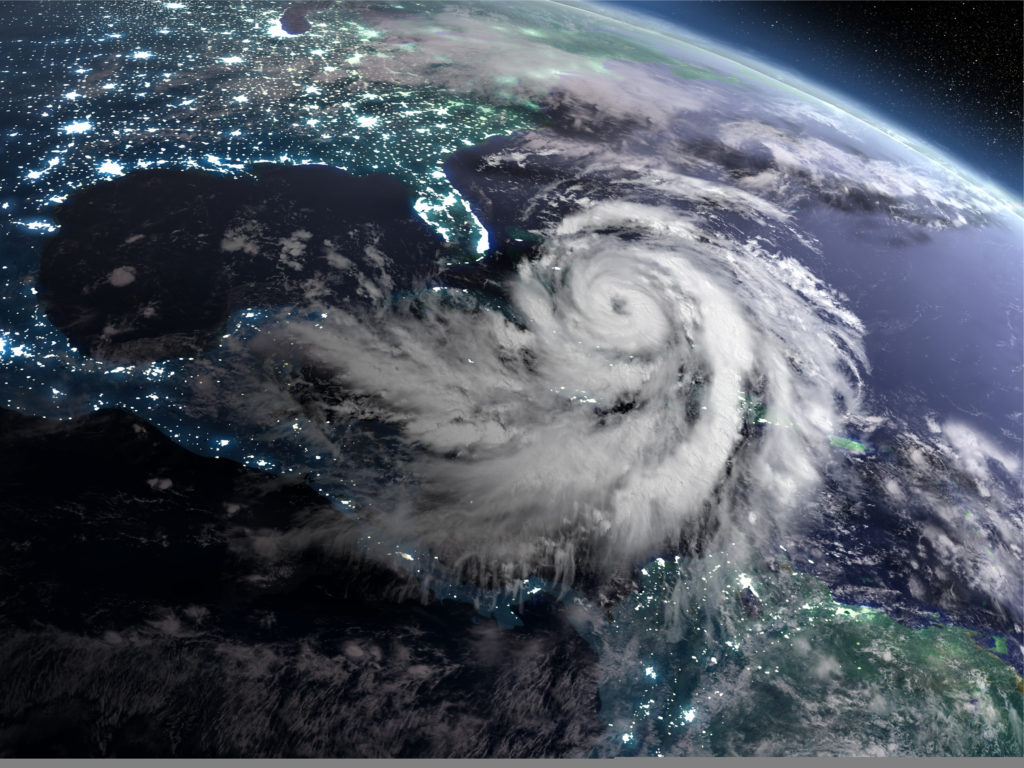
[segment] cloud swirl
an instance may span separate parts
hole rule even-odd
[[[404,489],[368,519],[486,584],[509,582],[539,569],[571,584],[578,568],[600,573],[637,561],[662,547],[700,548],[709,536],[733,536],[740,530],[729,521],[738,516],[776,521],[793,511],[820,478],[830,436],[858,407],[864,358],[861,323],[797,261],[770,252],[756,241],[715,232],[701,216],[615,197],[587,206],[552,226],[536,259],[523,261],[506,280],[500,307],[469,291],[441,286],[369,311],[332,308],[317,325],[291,320],[269,330],[276,348],[302,349],[301,359],[329,375],[333,418],[368,418],[397,426],[408,451]],[[763,221],[763,207],[745,212]]]

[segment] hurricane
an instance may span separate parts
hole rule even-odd
[[[571,585],[577,568],[594,574],[636,565],[665,546],[698,551],[725,535],[755,545],[763,532],[784,523],[820,480],[832,435],[858,410],[864,357],[861,325],[836,296],[793,260],[771,252],[769,243],[734,239],[715,232],[696,215],[614,198],[567,217],[548,232],[536,256],[519,264],[501,281],[501,301],[488,303],[467,289],[435,285],[414,295],[354,312],[331,307],[315,326],[289,320],[271,329],[274,349],[301,350],[298,360],[329,375],[323,383],[338,403],[324,406],[329,421],[371,418],[399,429],[408,459],[390,507],[367,509],[369,521],[496,586],[541,570]],[[731,204],[733,214],[764,217]],[[776,226],[785,229],[785,216],[776,211]]]

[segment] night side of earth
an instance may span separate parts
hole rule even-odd
[[[543,2],[239,2],[5,3],[0,64],[0,243],[0,755],[7,757],[257,757],[1014,756],[1024,754],[1024,450],[1024,216],[1019,202],[928,145],[809,86],[655,21],[590,4]]]

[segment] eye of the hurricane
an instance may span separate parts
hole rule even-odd
[[[611,308],[616,314],[625,315],[630,314],[627,300],[621,297],[613,296],[610,301]]]

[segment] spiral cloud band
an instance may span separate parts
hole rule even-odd
[[[373,523],[459,567],[471,562],[486,582],[525,576],[539,567],[570,583],[578,564],[597,572],[639,559],[666,545],[699,546],[718,529],[736,534],[728,520],[742,514],[746,531],[758,514],[768,523],[791,511],[819,478],[830,435],[858,405],[859,371],[865,367],[860,323],[797,261],[771,254],[756,242],[732,239],[703,226],[699,216],[619,199],[598,202],[561,220],[548,234],[537,260],[523,262],[508,282],[506,311],[483,306],[471,295],[439,286],[412,300],[359,312],[332,308],[316,327],[295,320],[270,332],[283,335],[347,394],[332,406],[334,418],[369,417],[398,426],[411,455],[403,497],[371,516]]]

